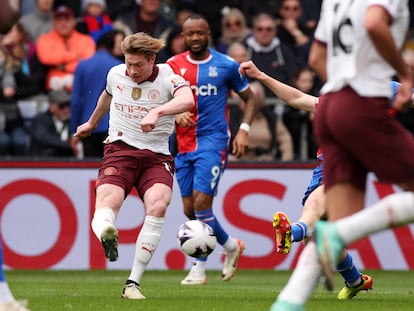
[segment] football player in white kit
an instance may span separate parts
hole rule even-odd
[[[389,82],[393,76],[397,75],[401,84],[392,106],[398,110],[405,110],[411,101],[413,83],[411,74],[399,51],[403,43],[408,25],[409,17],[407,0],[369,0],[363,1],[341,0],[324,0],[320,17],[309,59],[309,63],[326,83],[322,89],[315,120],[315,133],[324,155],[324,181],[326,197],[325,205],[329,222],[318,221],[315,230],[316,241],[310,241],[302,252],[297,266],[288,283],[283,289],[272,307],[271,311],[292,310],[304,310],[304,306],[315,288],[322,272],[325,277],[327,288],[333,289],[333,269],[343,257],[345,247],[354,241],[379,231],[403,225],[414,221],[414,157],[414,141],[411,134],[389,114],[389,100],[392,94]],[[371,207],[364,209],[366,178],[369,171],[374,172],[379,180],[400,185],[406,191],[390,195]]]
[[[163,41],[141,32],[126,37],[122,43],[122,50],[125,57],[125,63],[112,68],[107,75],[107,84],[99,99],[96,107],[89,120],[78,127],[75,136],[87,137],[109,110],[110,116],[108,137],[105,142],[104,153],[96,185],[96,196],[95,211],[91,225],[93,231],[104,247],[106,257],[112,262],[118,259],[118,232],[114,223],[123,202],[125,198],[134,186],[144,203],[145,215],[144,223],[138,235],[132,268],[121,296],[128,299],[146,299],[140,291],[139,282],[160,241],[167,207],[171,199],[174,169],[174,160],[169,151],[168,140],[173,131],[176,114],[189,110],[194,104],[194,98],[188,83],[180,76],[175,74],[167,64],[155,64],[156,55],[163,46]]]

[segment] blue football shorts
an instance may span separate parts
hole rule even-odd
[[[191,196],[194,190],[205,193],[214,197],[217,193],[217,190],[220,179],[226,167],[228,156],[227,150],[223,149],[224,150],[210,150],[196,151],[179,154],[175,158],[176,176],[180,189],[182,197]]]

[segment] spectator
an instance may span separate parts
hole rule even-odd
[[[295,52],[299,68],[306,67],[309,54],[310,46],[313,38],[314,28],[312,27],[308,27],[305,23],[301,22],[301,17],[303,16],[303,12],[300,0],[282,0],[281,5],[278,11],[279,19],[277,30],[278,38],[284,43],[290,46],[291,50]]]
[[[247,27],[246,22],[245,16],[240,10],[236,8],[231,8],[223,17],[221,23],[221,36],[216,45],[217,50],[223,53],[227,53],[227,50],[230,45],[235,42],[245,42],[250,35],[251,37],[251,30]]]
[[[83,0],[54,0],[54,8],[59,8],[57,7],[64,6],[70,8],[73,13],[73,14],[75,17],[76,18],[80,17],[82,13],[82,4]]]
[[[22,125],[20,113],[19,112],[16,103],[10,100],[6,100],[10,93],[14,91],[15,83],[14,77],[11,71],[6,68],[6,53],[2,50],[0,50],[0,69],[1,87],[2,91],[1,95],[2,99],[0,103],[0,156],[13,155],[13,154],[20,155],[24,155],[26,152],[27,136]]]
[[[301,18],[301,22],[302,22],[308,27],[315,30],[316,28],[317,23],[319,20],[320,12],[321,8],[322,0],[300,0],[302,9],[303,10],[303,14]]]
[[[124,60],[124,56],[122,52],[121,45],[121,44],[125,37],[125,33],[121,30],[115,29],[113,30],[115,35],[114,38],[114,46],[112,51],[112,55],[119,59],[123,64]]]
[[[165,39],[174,23],[174,22],[163,17],[160,12],[161,4],[161,0],[141,0],[138,8],[137,9],[118,17],[114,24],[115,27],[123,30],[126,34],[130,34],[138,32],[144,32],[156,38],[160,38]]]
[[[72,149],[70,142],[69,130],[70,114],[70,94],[64,90],[58,90],[49,92],[49,107],[48,111],[37,115],[32,122],[30,131],[32,142],[31,146],[32,154],[36,156],[46,157],[67,156],[72,156],[77,155],[78,151],[77,149]]]
[[[5,130],[2,134],[4,140],[1,154],[22,155],[27,155],[29,148],[29,137],[25,129],[23,120],[19,106],[23,110],[27,100],[44,92],[44,84],[46,72],[44,67],[38,60],[33,42],[29,41],[21,24],[17,23],[1,38],[1,44],[5,53],[5,64],[7,72],[12,75],[11,79],[7,81],[3,80],[3,92],[1,97],[2,105],[1,109],[5,115]]]
[[[241,9],[246,17],[247,19],[247,24],[249,28],[253,28],[253,18],[258,15],[262,13],[266,13],[277,12],[277,10],[280,4],[280,0],[242,0],[241,3]],[[308,1],[310,0],[305,0]]]
[[[47,33],[52,29],[53,23],[53,6],[54,0],[36,0],[36,6],[35,10],[22,16],[20,21],[24,28],[29,40],[36,43],[40,35]]]
[[[2,34],[7,33],[14,24],[18,21],[21,16],[22,1],[8,0],[2,0],[0,4],[1,4],[0,17],[0,33]]]
[[[248,38],[246,42],[248,51],[248,59],[250,59],[256,64],[259,69],[274,78],[286,84],[292,84],[292,79],[297,70],[295,55],[292,50],[277,37],[276,24],[274,18],[270,15],[266,13],[262,13],[253,19],[253,36]],[[266,97],[272,97],[276,96],[266,88]]]
[[[115,38],[119,31],[113,30],[101,36],[97,42],[97,50],[91,58],[81,61],[77,67],[75,72],[73,89],[71,99],[71,114],[70,132],[75,134],[77,126],[86,122],[94,110],[99,97],[106,85],[106,77],[110,68],[122,62],[112,54],[115,43]],[[83,153],[83,157],[102,157],[103,153],[104,141],[107,136],[109,123],[109,114],[106,114],[98,124],[97,128],[89,136],[82,139]],[[79,142],[79,137],[72,137],[72,144],[74,148]]]
[[[205,16],[211,28],[211,45],[214,46],[218,43],[217,42],[221,35],[221,24],[222,16],[227,13],[228,10],[232,8],[238,8],[240,5],[240,0],[216,0],[212,1],[200,0],[193,0],[194,7],[195,13],[201,14]]]
[[[95,51],[95,44],[92,38],[88,35],[82,34],[75,30],[76,22],[73,12],[69,7],[61,6],[55,10],[54,15],[53,27],[50,32],[40,36],[37,43],[37,52],[40,60],[44,65],[49,66],[46,83],[46,88],[48,91],[53,90],[65,89],[71,92],[73,81],[73,77],[76,67],[81,59],[91,57]]]
[[[13,73],[15,82],[14,90],[6,97],[12,97],[15,99],[26,99],[31,96],[37,95],[45,92],[44,84],[46,73],[46,69],[40,62],[36,53],[35,45],[32,41],[28,40],[27,36],[21,23],[18,23],[13,26],[9,32],[2,37],[1,42],[2,46],[5,48],[8,58],[8,68]]]
[[[243,156],[238,159],[234,156],[230,149],[229,157],[229,161],[243,160],[264,161],[273,161],[277,159],[284,161],[293,160],[293,147],[292,138],[289,132],[281,120],[276,117],[271,106],[266,105],[266,101],[264,87],[258,81],[254,81],[249,84],[255,97],[256,107],[257,111],[251,125],[251,130],[248,139],[248,147]],[[240,126],[245,104],[236,93],[232,92],[230,96],[238,102],[229,106],[230,115],[229,119],[231,134],[230,147],[232,146],[232,142],[237,131]],[[234,59],[239,63],[247,61],[247,51],[245,46],[240,43],[232,43],[228,49],[228,55]]]
[[[193,0],[189,0],[185,1],[186,0],[183,1],[178,3],[175,10],[175,23],[182,27],[182,26],[184,22],[190,15],[194,14],[194,5],[192,1]]]
[[[77,30],[82,33],[89,34],[96,43],[100,36],[108,32],[113,29],[112,21],[109,15],[106,11],[106,5],[105,0],[84,0],[84,7],[83,14],[81,19],[77,25]]]
[[[184,52],[186,49],[183,34],[182,36],[182,31],[180,26],[176,25],[171,30],[167,37],[165,47],[160,51],[158,55],[157,62],[163,63],[171,57],[177,54]]]
[[[126,15],[132,12],[137,10],[138,4],[136,0],[106,0],[106,3],[107,11],[110,16],[111,20],[115,21],[116,20],[117,20],[122,16]]]

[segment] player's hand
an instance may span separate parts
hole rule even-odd
[[[246,75],[249,77],[257,80],[261,72],[260,71],[252,61],[248,61],[246,62],[242,62],[239,67],[239,73],[242,75]]]
[[[179,126],[184,127],[191,127],[195,126],[195,122],[192,118],[193,115],[195,115],[191,112],[187,111],[176,115],[176,122]]]
[[[77,127],[77,131],[75,132],[73,136],[79,138],[84,138],[90,136],[92,132],[96,127],[97,126],[93,126],[90,122],[85,122],[85,123]]]
[[[399,88],[398,89],[396,97],[394,101],[393,106],[397,111],[405,111],[409,109],[411,107],[412,103],[412,99],[413,93],[412,91],[413,87],[413,83],[411,78],[407,79],[401,79],[400,82],[401,83]]]
[[[151,110],[141,121],[141,128],[144,133],[147,133],[152,131],[155,127],[158,120],[158,116],[155,109],[153,110]]]
[[[78,156],[80,152],[79,148],[79,144],[80,140],[79,137],[72,137],[70,140],[70,146],[75,157],[79,157]]]
[[[248,146],[248,132],[239,129],[233,141],[232,146],[232,154],[238,158],[242,157],[245,153],[246,150]]]

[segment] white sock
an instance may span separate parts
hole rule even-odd
[[[2,281],[1,283],[0,281],[0,302],[2,303],[6,303],[12,301],[16,300],[15,299],[11,292],[7,282],[6,281]]]
[[[280,293],[277,299],[278,300],[289,302],[295,304],[303,305],[307,302],[317,285],[321,274],[321,267],[319,263],[315,241],[309,241],[300,256],[297,265],[292,274],[287,284]]]
[[[338,233],[346,245],[367,236],[385,229],[401,226],[410,223],[414,221],[414,194],[411,192],[401,192],[389,195],[372,206],[364,209],[359,212],[352,215],[336,221]]]
[[[201,272],[205,273],[206,268],[206,264],[207,262],[205,259],[204,261],[200,260],[196,260],[194,266],[191,268],[197,270]]]
[[[92,218],[91,226],[94,233],[99,240],[101,239],[101,235],[104,229],[111,225],[114,226],[115,219],[115,215],[112,209],[108,207],[104,207],[106,208],[100,208],[96,210],[95,209],[93,220]]]
[[[230,251],[234,251],[237,246],[237,244],[236,239],[233,238],[229,236],[229,237],[226,242],[222,245],[225,250],[229,252]]]
[[[142,276],[158,245],[161,238],[165,220],[165,217],[146,216],[144,222],[143,226],[138,236],[136,243],[136,247],[133,264],[130,275],[128,279],[136,282],[139,284]]]

